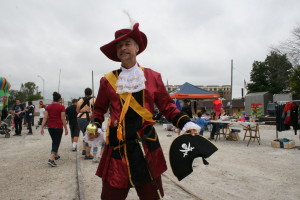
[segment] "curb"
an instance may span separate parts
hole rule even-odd
[[[76,154],[76,170],[77,176],[78,190],[78,194],[79,200],[85,200],[84,183],[83,179],[83,175],[81,169],[79,154],[79,152],[77,149]]]
[[[161,175],[168,179],[172,182],[177,186],[187,193],[188,194],[197,200],[205,200],[201,198],[196,195],[195,193],[184,187],[176,181],[170,177],[170,176],[165,173]]]

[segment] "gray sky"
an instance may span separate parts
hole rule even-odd
[[[138,62],[144,67],[149,67],[161,73],[165,84],[180,85],[186,82],[196,85],[230,85],[230,72],[231,58],[234,62],[233,83],[233,97],[241,97],[241,89],[244,83],[244,79],[249,82],[252,65],[255,60],[263,61],[269,52],[272,45],[277,45],[291,36],[291,32],[300,20],[300,0],[188,0],[184,1],[174,0],[145,1],[141,0],[113,0],[107,1],[83,0],[0,0],[0,76],[6,77],[16,91],[20,88],[21,83],[35,82],[42,92],[42,79],[37,76],[42,76],[45,80],[45,98],[51,98],[53,91],[58,91],[59,79],[59,72],[61,68],[60,94],[67,100],[73,97],[83,96],[83,92],[86,87],[91,87],[91,74],[94,70],[95,93],[97,95],[100,77],[112,70],[119,68],[120,64],[112,61],[107,58],[100,52],[99,47],[113,40],[115,30],[129,27],[129,20],[122,10],[127,10],[135,20],[140,23],[140,30],[146,34],[148,39],[147,49],[138,58]]]

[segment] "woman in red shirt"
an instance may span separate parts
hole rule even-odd
[[[45,108],[44,116],[41,127],[41,133],[43,136],[44,132],[44,127],[47,122],[47,124],[48,130],[52,140],[52,147],[50,157],[48,161],[48,164],[53,167],[57,166],[55,165],[57,164],[53,161],[60,159],[60,156],[58,155],[58,151],[62,136],[63,132],[63,127],[65,130],[65,135],[68,135],[68,131],[66,123],[65,107],[59,103],[61,103],[61,96],[59,93],[55,92],[53,94],[53,103],[49,105]]]

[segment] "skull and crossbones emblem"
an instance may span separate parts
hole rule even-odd
[[[183,151],[183,157],[184,157],[189,154],[187,153],[191,151],[195,148],[194,147],[190,147],[190,143],[189,142],[188,147],[184,142],[181,147],[184,149],[179,149],[182,153]]]

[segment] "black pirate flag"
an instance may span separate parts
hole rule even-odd
[[[214,152],[218,150],[216,146],[211,142],[207,139],[199,135],[193,136],[189,134],[185,134],[176,138],[171,145],[169,155],[170,163],[172,170],[174,174],[178,179],[180,181],[187,176],[193,172],[192,164],[194,159],[198,157],[202,157],[204,165],[208,165],[208,162],[204,159],[211,156]]]

